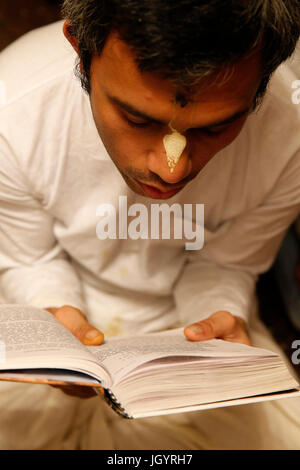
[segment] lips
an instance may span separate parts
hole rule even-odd
[[[140,185],[147,196],[152,198],[155,199],[168,199],[172,197],[179,192],[182,188],[183,187],[178,187],[169,191],[162,191],[155,187],[139,182]]]

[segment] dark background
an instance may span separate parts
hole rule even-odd
[[[30,30],[38,27],[61,19],[59,5],[62,3],[58,0],[0,0],[0,50],[7,46],[11,42]]]
[[[61,0],[0,0],[0,51],[23,34],[33,29],[61,19],[60,10]],[[279,294],[272,268],[268,273],[264,274],[260,279],[257,288],[260,305],[260,313],[264,323],[268,326],[276,340],[283,348],[289,358],[290,358],[294,350],[290,349],[293,341],[300,338],[300,332],[294,329],[287,317]],[[300,366],[294,366],[300,378]]]

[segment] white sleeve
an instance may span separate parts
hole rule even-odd
[[[27,182],[8,143],[0,135],[0,274],[0,289],[3,293],[6,302],[28,304],[43,308],[60,306],[68,304],[84,310],[84,305],[80,282],[66,254],[59,245],[54,235],[53,230],[54,221],[52,216],[43,209],[41,202],[31,192],[27,187]]]
[[[300,153],[296,153],[290,161],[272,189],[259,206],[223,223],[214,233],[208,233],[202,251],[187,253],[187,260],[185,268],[175,288],[175,299],[180,319],[184,325],[203,319],[220,310],[224,310],[241,317],[247,321],[253,305],[256,281],[259,274],[268,270],[273,262],[287,228],[298,215],[300,208]],[[257,190],[253,179],[253,191]]]

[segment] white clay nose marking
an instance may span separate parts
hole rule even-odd
[[[176,130],[172,129],[172,134],[166,135],[163,139],[164,146],[166,151],[168,164],[171,173],[173,173],[176,166],[186,146],[187,142],[186,137],[177,132]]]

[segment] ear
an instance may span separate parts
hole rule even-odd
[[[64,35],[69,42],[72,46],[76,52],[79,57],[80,57],[79,51],[77,38],[72,34],[72,28],[70,20],[67,19],[64,23],[63,26],[63,31]],[[84,69],[80,58],[80,70],[82,74],[84,73]]]
[[[78,42],[76,37],[72,35],[71,25],[70,20],[67,19],[64,23],[63,26],[63,31],[64,35],[66,38],[70,43],[78,55],[79,55]]]

